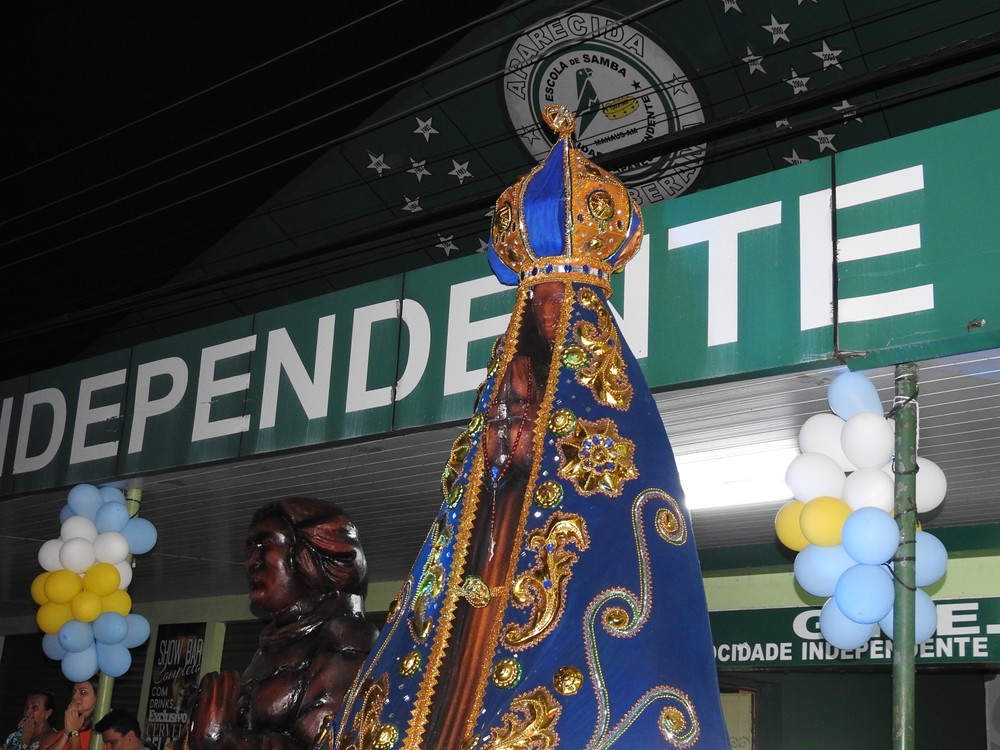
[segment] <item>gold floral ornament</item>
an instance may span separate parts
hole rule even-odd
[[[627,375],[619,338],[608,309],[592,289],[584,288],[578,291],[578,300],[583,308],[594,312],[597,317],[597,325],[585,320],[580,320],[574,325],[573,336],[577,344],[587,355],[587,362],[576,369],[576,381],[588,388],[599,402],[623,411],[628,409],[633,395],[633,387]]]
[[[366,680],[361,687],[364,696],[361,709],[355,716],[351,730],[343,733],[339,745],[339,750],[391,750],[399,738],[399,730],[395,725],[381,722],[381,712],[385,704],[388,691],[388,674],[383,674],[378,681]]]
[[[452,446],[448,460],[442,473],[441,482],[443,495],[446,500],[450,498],[455,482],[459,476],[472,446],[472,437],[467,429],[457,437]]]
[[[536,489],[534,496],[534,504],[538,507],[544,509],[551,509],[559,506],[563,498],[563,487],[557,482],[550,480],[541,483]]]
[[[558,669],[553,677],[553,685],[557,692],[565,696],[575,695],[581,688],[583,684],[583,676],[581,671],[577,668],[571,665],[566,665]]]
[[[566,593],[573,566],[578,560],[578,555],[569,549],[570,544],[582,552],[588,548],[590,541],[583,518],[572,514],[554,513],[544,528],[535,530],[528,535],[525,547],[535,551],[535,563],[531,568],[515,578],[511,591],[511,599],[516,608],[529,608],[529,616],[525,625],[509,624],[504,629],[504,645],[518,652],[534,646],[548,635],[558,622],[565,608]]]
[[[408,678],[416,674],[419,669],[423,659],[421,652],[414,650],[405,655],[401,661],[399,670],[401,675]]]
[[[469,602],[471,606],[478,609],[488,606],[492,600],[493,596],[489,587],[480,576],[470,574],[464,580],[461,588],[462,594]]]
[[[520,664],[515,658],[504,658],[497,662],[493,670],[492,676],[495,685],[502,689],[511,689],[517,685],[520,681],[522,676],[522,669]]]
[[[559,747],[559,737],[555,730],[561,711],[561,706],[547,689],[540,687],[514,698],[510,703],[511,711],[502,717],[503,726],[491,730],[489,738],[482,746],[482,750],[548,750]]]
[[[620,496],[625,482],[640,476],[634,462],[635,443],[625,438],[621,437],[614,422],[608,417],[593,422],[579,419],[573,432],[557,441],[557,448],[562,456],[558,472],[559,477],[572,482],[580,494],[585,496],[600,493],[613,497]]]

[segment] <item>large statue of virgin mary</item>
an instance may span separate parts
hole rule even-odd
[[[454,444],[442,477],[443,504],[425,543],[390,612],[388,622],[346,700],[334,745],[341,750],[498,750],[502,748],[700,748],[718,750],[730,747],[723,722],[699,562],[672,452],[651,393],[608,308],[611,273],[622,268],[641,245],[642,221],[623,184],[572,147],[573,116],[558,105],[546,108],[546,120],[560,137],[543,164],[501,195],[494,215],[488,259],[499,280],[519,287],[507,334],[498,340],[470,423]]]

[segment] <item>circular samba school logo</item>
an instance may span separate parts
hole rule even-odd
[[[509,115],[523,145],[539,160],[551,149],[540,115],[544,105],[558,102],[577,114],[576,146],[591,159],[704,123],[702,109],[693,85],[680,67],[647,33],[597,13],[571,13],[536,24],[514,41],[508,53],[504,81],[505,99]],[[653,203],[682,194],[694,183],[704,161],[705,143],[630,164],[615,171],[640,205]]]

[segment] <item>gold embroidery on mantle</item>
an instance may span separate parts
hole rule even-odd
[[[339,750],[388,750],[394,746],[399,738],[399,730],[395,725],[382,722],[380,716],[387,698],[389,680],[387,672],[374,682],[369,681],[361,687],[364,694],[361,708],[355,716],[351,731],[345,733],[340,739]]]
[[[550,517],[547,527],[530,532],[526,542],[527,548],[535,551],[535,565],[514,579],[511,594],[512,603],[520,609],[530,608],[528,620],[525,625],[509,624],[504,629],[504,644],[512,650],[519,651],[532,647],[544,638],[558,622],[565,608],[565,598],[572,567],[578,559],[578,555],[566,548],[572,544],[581,552],[589,547],[589,538],[584,520],[577,515],[556,513]]]
[[[576,370],[575,377],[580,384],[590,389],[599,402],[623,411],[628,409],[633,395],[633,387],[628,378],[617,332],[608,309],[597,294],[591,288],[583,288],[578,291],[578,300],[583,308],[593,311],[597,317],[597,324],[584,320],[577,321],[574,327],[573,336],[576,342],[588,355],[587,364]]]
[[[482,750],[547,750],[558,747],[559,739],[555,727],[562,709],[560,705],[545,687],[540,687],[514,698],[510,703],[511,711],[503,716],[503,727],[491,729],[489,739],[482,745]]]
[[[428,611],[431,605],[440,595],[444,584],[445,571],[441,561],[441,555],[452,534],[444,516],[439,516],[431,530],[431,549],[422,571],[420,580],[417,585],[411,613],[409,619],[410,630],[416,640],[421,641],[427,637],[430,626]]]

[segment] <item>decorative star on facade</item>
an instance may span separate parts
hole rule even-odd
[[[843,69],[839,61],[839,55],[843,53],[843,50],[831,50],[824,39],[821,50],[811,53],[822,61],[824,70],[830,67],[836,67],[839,69]]]
[[[731,10],[735,10],[738,12],[743,13],[739,5],[738,0],[722,0],[723,2],[724,14],[729,12]]]
[[[788,42],[790,41],[786,33],[787,29],[790,25],[790,23],[780,24],[772,13],[769,25],[761,26],[765,30],[772,34],[772,44],[774,44],[781,40]]]
[[[741,58],[741,60],[749,66],[749,74],[752,75],[758,71],[766,75],[766,72],[762,64],[763,57],[759,55],[755,55],[748,44],[747,47],[747,56]]]
[[[488,247],[488,243],[481,238],[478,238],[479,246],[475,251],[477,253],[485,253]]]
[[[790,77],[783,80],[793,88],[793,96],[802,93],[808,90],[807,83],[811,78],[807,77],[799,76],[794,69],[791,69],[791,73]]]
[[[846,100],[842,100],[841,105],[833,105],[832,108],[836,111],[840,112],[844,120],[849,119],[853,117],[857,122],[862,123],[863,119],[857,115],[857,108]]]
[[[797,0],[797,6],[801,6],[802,4],[805,0]],[[810,1],[814,4],[818,4],[818,0],[812,0]]]
[[[412,132],[425,136],[425,142],[429,142],[430,138],[432,134],[440,134],[433,126],[432,123],[433,118],[429,117],[425,122],[418,117],[416,117],[418,127]]]
[[[775,127],[778,128],[787,127],[791,127],[788,118],[783,118],[775,121]]]
[[[631,85],[632,85],[633,90],[638,91],[642,86],[641,82],[636,80],[634,80]]]
[[[459,180],[459,184],[464,184],[464,178],[473,178],[473,175],[469,172],[468,167],[469,161],[460,164],[452,158],[454,169],[447,173],[454,176]]]
[[[450,251],[459,249],[452,241],[454,235],[446,236],[438,235],[439,242],[435,246],[440,248],[445,251],[446,256],[450,257]]]
[[[420,198],[411,199],[405,195],[404,198],[405,204],[402,210],[412,213],[418,212],[424,210],[419,204]]]
[[[809,138],[815,141],[819,146],[819,152],[822,153],[828,149],[835,152],[837,151],[836,147],[833,144],[833,140],[836,136],[836,134],[826,134],[821,128],[814,135],[810,135]]]
[[[536,126],[522,131],[521,136],[527,146],[529,146],[541,137],[539,133],[539,130]]]
[[[407,172],[414,174],[419,182],[421,181],[423,176],[429,176],[432,174],[425,168],[426,160],[417,161],[410,157],[411,165],[411,169],[407,170]]]
[[[802,164],[807,162],[810,160],[800,157],[797,153],[794,147],[790,156],[786,156],[782,158],[789,164],[792,165]]]
[[[687,93],[685,86],[689,82],[686,77],[680,78],[675,74],[669,83],[671,96],[678,93]]]
[[[376,155],[370,152],[369,153],[370,163],[367,168],[376,170],[378,176],[380,177],[383,172],[391,168],[384,162],[384,154],[380,154]]]

